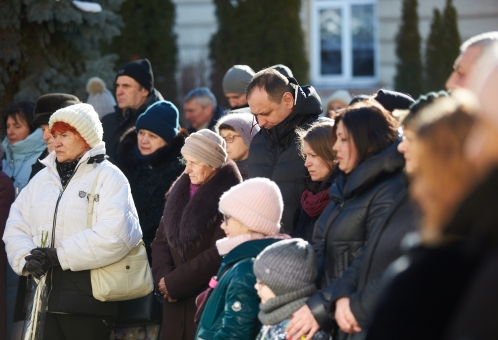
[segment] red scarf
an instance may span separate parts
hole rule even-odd
[[[306,189],[303,193],[301,199],[301,203],[304,210],[310,217],[314,217],[318,216],[322,213],[326,206],[330,201],[329,192],[329,188],[326,189],[315,194],[313,194],[310,190]]]

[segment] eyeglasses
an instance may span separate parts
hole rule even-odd
[[[234,142],[234,138],[237,137],[242,137],[239,135],[228,135],[224,137],[222,137],[227,143],[231,143]]]
[[[228,222],[226,221],[232,217],[224,214],[223,215],[223,222],[226,223]]]

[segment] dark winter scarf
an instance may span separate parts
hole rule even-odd
[[[138,144],[137,144],[133,147],[133,151],[134,155],[139,162],[143,164],[148,164],[150,160],[150,159],[157,151],[151,154],[147,155],[142,155],[138,147]]]
[[[200,186],[190,199],[190,179],[187,174],[183,174],[172,186],[170,190],[166,195],[166,202],[163,217],[163,222],[165,226],[166,235],[166,239],[170,247],[179,252],[183,253],[197,246],[200,242],[203,234],[206,229],[213,227],[219,216],[218,206],[219,200],[222,194],[233,186],[240,183],[242,179],[236,165],[233,161],[229,160],[222,165],[222,166],[209,180]]]
[[[80,158],[70,162],[59,163],[56,158],[56,161],[55,159],[56,164],[56,168],[58,173],[59,174],[62,186],[65,187],[71,178],[76,168],[78,163],[81,158]]]
[[[322,213],[326,206],[330,201],[329,192],[329,188],[321,191],[316,194],[307,189],[303,193],[301,199],[302,208],[310,217],[314,217],[318,216]]]
[[[311,284],[298,290],[274,297],[268,300],[265,304],[261,303],[259,307],[260,311],[258,317],[263,325],[274,325],[288,318],[305,304],[309,297],[317,291],[315,284]]]

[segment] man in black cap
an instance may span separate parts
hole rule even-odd
[[[102,122],[104,132],[103,139],[106,145],[106,152],[112,159],[116,159],[118,145],[120,138],[125,131],[134,126],[139,115],[143,113],[148,107],[158,101],[163,100],[162,96],[154,87],[154,80],[152,68],[148,59],[140,59],[127,63],[118,70],[116,78],[116,96],[117,104],[116,111],[103,117]]]
[[[44,159],[48,154],[54,150],[52,135],[49,130],[49,120],[51,115],[57,110],[74,104],[81,103],[77,97],[73,95],[61,93],[53,93],[51,94],[47,94],[42,96],[37,99],[34,111],[35,118],[32,123],[33,125],[41,128],[43,132],[43,139],[47,147],[38,158],[38,160]],[[45,166],[38,161],[32,165],[32,171],[30,177],[31,180],[37,173],[45,167]]]

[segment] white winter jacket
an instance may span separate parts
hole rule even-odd
[[[28,275],[27,271],[23,269],[25,265],[25,258],[33,248],[40,246],[42,230],[49,233],[47,247],[57,247],[57,254],[62,270],[80,271],[101,267],[119,261],[138,243],[142,236],[137,214],[127,179],[119,169],[106,160],[100,163],[88,164],[90,157],[105,153],[105,146],[103,142],[84,154],[79,162],[74,174],[64,191],[56,168],[54,151],[41,161],[46,167],[33,178],[19,195],[11,207],[3,238],[9,263],[18,275]],[[87,228],[87,211],[88,203],[87,196],[91,191],[95,178],[99,174],[95,193],[99,195],[99,200],[94,203],[92,228]],[[54,245],[50,244],[54,235]]]

